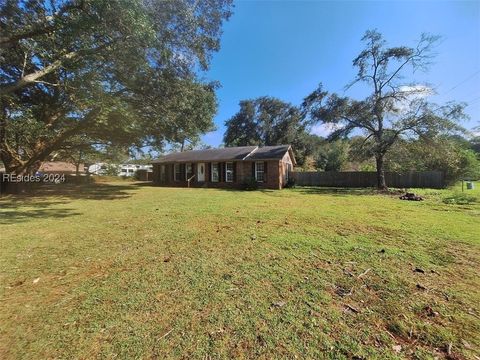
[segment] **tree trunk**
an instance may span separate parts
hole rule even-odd
[[[78,153],[78,159],[74,159],[74,161],[76,169],[76,178],[77,182],[79,182],[80,170],[80,165],[82,161],[82,157],[83,153],[81,149],[80,149]]]
[[[89,125],[97,117],[101,110],[100,108],[93,108],[77,125],[65,130],[56,137],[48,142],[42,140],[38,140],[33,152],[29,159],[25,160],[21,160],[18,154],[11,150],[6,141],[5,128],[6,120],[0,116],[0,156],[6,168],[6,172],[10,173],[14,173],[18,175],[35,173],[39,168],[42,162],[67,139],[72,136],[77,134]]]
[[[377,188],[381,190],[385,190],[388,189],[386,184],[384,170],[384,156],[385,155],[381,154],[376,156],[376,163],[377,183]]]

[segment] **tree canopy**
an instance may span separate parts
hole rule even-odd
[[[279,99],[271,97],[260,97],[255,99],[243,100],[240,103],[240,110],[231,118],[225,123],[227,129],[224,135],[224,142],[226,146],[269,145],[274,145],[289,144],[293,145],[298,164],[302,164],[304,159],[312,150],[311,136],[307,131],[307,126],[302,115],[300,110],[296,107]]]
[[[196,69],[207,69],[212,51],[218,50],[222,22],[230,16],[231,0],[190,1],[184,0],[165,1],[157,0],[44,0],[34,1],[8,0],[0,5],[0,104],[0,156],[8,171],[19,173],[31,171],[54,150],[60,150],[73,136],[85,136],[98,143],[141,147],[146,145],[160,147],[169,141],[176,141],[179,133],[191,137],[210,130],[216,109],[215,84],[202,82],[196,74]]]
[[[329,93],[323,89],[322,85],[305,98],[302,106],[304,113],[312,124],[318,122],[331,125],[335,129],[329,139],[336,139],[347,136],[355,130],[359,130],[365,134],[364,144],[376,156],[377,184],[379,188],[386,188],[384,173],[384,158],[393,145],[402,138],[431,138],[439,134],[461,130],[457,122],[465,117],[463,110],[464,105],[451,103],[439,106],[428,101],[427,96],[432,90],[428,86],[405,82],[404,77],[407,71],[427,70],[433,56],[432,48],[439,37],[423,34],[416,47],[388,47],[381,34],[375,30],[367,31],[362,39],[366,47],[353,61],[353,65],[357,70],[357,75],[346,89],[361,82],[370,89],[369,95],[361,100]]]

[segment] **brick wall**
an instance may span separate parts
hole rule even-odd
[[[205,182],[197,182],[197,174],[198,164],[194,163],[193,166],[195,177],[190,184],[191,187],[233,188],[243,188],[245,182],[249,179],[255,176],[253,170],[254,162],[248,161],[238,161],[234,162],[234,182],[225,182],[225,162],[220,163],[220,182],[211,182],[210,162],[205,162]],[[259,188],[279,189],[283,186],[282,177],[283,179],[281,167],[283,162],[276,160],[264,161],[266,162],[266,181],[259,184]],[[154,164],[153,169],[153,179],[154,183],[162,186],[181,187],[187,187],[188,183],[184,180],[178,181],[173,180],[173,174],[174,168],[172,163],[166,163],[166,179],[165,183],[160,183],[160,164]]]

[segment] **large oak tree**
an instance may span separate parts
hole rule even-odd
[[[311,153],[311,139],[312,135],[308,134],[306,124],[300,110],[296,107],[277,98],[264,96],[254,99],[244,100],[240,101],[240,109],[234,116],[225,122],[226,130],[224,137],[224,142],[226,146],[271,145],[291,144],[293,146],[298,163],[302,164],[305,157]]]
[[[159,0],[5,0],[0,7],[0,156],[8,172],[22,173],[34,171],[49,154],[67,145],[72,137],[85,136],[99,143],[127,146],[161,146],[167,141],[175,140],[179,133],[196,134],[207,131],[212,128],[212,118],[216,110],[215,85],[200,81],[195,70],[207,69],[212,51],[218,50],[222,22],[230,16],[231,0],[190,1],[186,0],[163,1]]]

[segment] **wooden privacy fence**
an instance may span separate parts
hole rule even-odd
[[[377,183],[376,172],[328,172],[293,172],[289,175],[295,179],[295,184],[301,186],[340,187],[375,187]],[[386,183],[388,187],[401,188],[434,188],[438,189],[446,186],[443,172],[439,171],[426,171],[422,172],[413,172],[401,173],[385,172]]]

